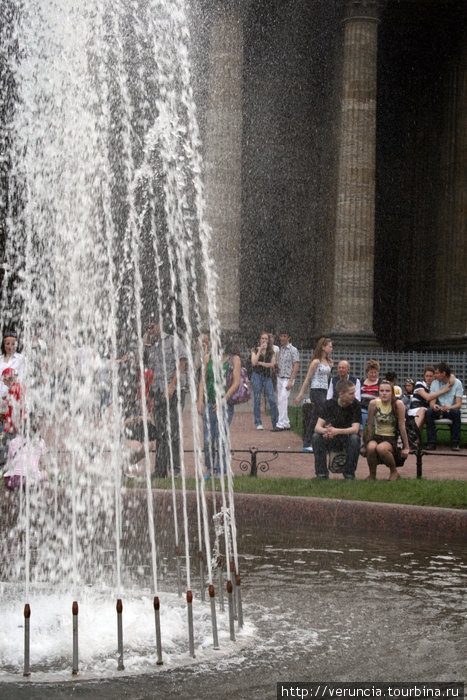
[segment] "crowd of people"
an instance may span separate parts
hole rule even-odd
[[[419,436],[426,421],[427,441],[426,450],[436,450],[436,420],[443,417],[451,420],[451,450],[459,451],[461,424],[462,384],[445,362],[425,367],[423,379],[416,382],[409,378],[405,381],[403,389],[397,384],[397,376],[392,370],[380,377],[380,363],[372,358],[366,363],[364,379],[352,375],[349,362],[343,359],[338,363],[337,374],[333,377],[332,340],[324,336],[318,342],[308,367],[305,378],[294,400],[295,406],[304,405],[303,451],[314,453],[316,479],[329,478],[329,470],[342,473],[345,479],[354,479],[359,455],[366,456],[369,470],[368,479],[375,480],[378,464],[385,465],[389,470],[389,481],[399,478],[398,467],[402,466],[410,451],[406,424],[413,419]],[[299,370],[300,361],[298,349],[291,344],[291,336],[286,332],[279,334],[280,346],[275,354],[273,350],[273,337],[263,332],[258,346],[251,350],[252,382],[255,397],[254,416],[256,428],[263,429],[260,411],[261,392],[263,388],[271,408],[272,430],[290,430],[287,412],[288,398]],[[273,385],[274,375],[277,379],[278,420]],[[309,384],[309,398],[304,398]]]
[[[145,378],[144,385],[148,432],[149,448],[155,450],[155,460],[154,477],[163,478],[170,474],[180,476],[180,423],[187,390],[187,380],[188,350],[177,335],[163,332],[158,318],[148,322],[143,338],[143,362]],[[203,422],[204,458],[207,478],[217,476],[226,471],[228,442],[227,431],[234,414],[234,405],[231,400],[240,385],[241,362],[239,354],[229,334],[221,334],[221,355],[213,357],[209,332],[203,332],[191,359],[196,374],[197,408]],[[141,444],[131,455],[130,466],[144,457],[143,410],[135,411],[129,403],[130,416],[125,421],[126,437],[137,441]],[[140,387],[138,406],[142,408],[142,392]],[[125,472],[128,477],[132,475],[131,469]]]
[[[389,470],[389,480],[398,479],[398,469],[409,454],[406,420],[413,421],[420,432],[426,422],[428,450],[436,449],[436,420],[441,417],[451,419],[451,448],[458,451],[460,440],[460,414],[463,386],[445,362],[425,367],[423,379],[416,381],[408,378],[401,389],[395,373],[390,371],[381,378],[379,361],[372,359],[366,363],[364,378],[353,376],[348,360],[340,360],[334,373],[333,346],[331,338],[322,337],[318,342],[308,366],[305,378],[293,401],[304,409],[303,450],[314,454],[316,479],[329,478],[329,471],[341,472],[346,479],[354,479],[359,455],[366,456],[369,470],[368,479],[375,479],[378,465],[385,465]],[[230,334],[221,334],[218,355],[213,355],[209,333],[203,333],[194,350],[187,349],[177,334],[162,332],[160,321],[154,317],[145,324],[141,352],[122,352],[116,361],[117,371],[123,377],[120,401],[123,411],[125,439],[138,447],[132,449],[129,464],[135,464],[145,456],[146,445],[155,452],[154,476],[162,478],[180,473],[180,425],[187,389],[193,391],[187,379],[188,364],[195,369],[195,400],[203,425],[205,477],[218,476],[226,470],[229,441],[228,433],[236,402],[245,400],[250,394],[237,398],[243,387],[243,370],[239,352]],[[47,477],[42,458],[46,451],[36,415],[30,416],[29,445],[25,441],[23,421],[25,357],[17,351],[17,333],[7,329],[3,335],[0,359],[0,466],[7,488],[24,487],[26,463],[30,482],[42,483]],[[279,334],[279,346],[270,333],[261,331],[257,345],[251,348],[249,372],[253,397],[253,418],[257,430],[264,430],[261,407],[263,396],[269,407],[272,432],[290,431],[289,401],[300,367],[300,355],[285,328]],[[111,368],[108,359],[104,368],[102,361],[93,371],[98,375],[101,407],[108,407],[111,402],[110,378]],[[88,363],[90,349],[83,345],[76,350],[77,370]],[[129,367],[135,382],[128,382]]]

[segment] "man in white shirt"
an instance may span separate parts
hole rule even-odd
[[[291,337],[286,331],[280,333],[279,337],[280,341],[280,349],[278,363],[277,383],[278,405],[278,420],[274,430],[290,430],[290,423],[288,415],[288,401],[289,395],[299,369],[299,354],[297,349],[290,343]]]

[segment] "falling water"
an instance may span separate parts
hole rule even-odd
[[[27,432],[31,416],[39,416],[49,451],[49,486],[39,493],[29,488],[17,495],[19,516],[2,545],[4,581],[24,582],[26,600],[34,587],[71,590],[77,598],[86,586],[102,586],[119,594],[132,585],[132,571],[126,571],[121,545],[126,515],[122,506],[123,424],[143,373],[143,324],[150,314],[159,315],[163,332],[177,335],[192,352],[204,325],[209,328],[216,358],[220,343],[216,307],[216,281],[209,253],[209,233],[204,220],[200,147],[190,80],[189,34],[184,0],[68,0],[65,4],[54,0],[3,3],[1,138],[7,153],[1,172],[7,173],[8,193],[2,204],[7,227],[2,295],[2,324],[21,328],[26,367]],[[199,550],[205,553],[208,583],[212,582],[210,529],[203,482],[194,357],[188,351],[187,374],[194,445],[198,513],[196,526],[189,522],[186,505],[184,435],[180,441],[183,511],[183,528],[178,522],[174,487],[173,500],[175,547],[183,540],[186,587],[191,590],[190,533],[196,530]],[[154,595],[159,593],[158,546],[153,514],[158,500],[152,489],[147,423],[148,409],[142,391],[149,546],[147,551]],[[227,567],[232,556],[238,570],[230,468],[227,464],[228,491],[222,481],[222,503],[231,518],[225,542]],[[182,424],[181,392],[178,380],[178,418]],[[128,352],[137,349],[132,361],[120,361]]]

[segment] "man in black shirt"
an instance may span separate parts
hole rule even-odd
[[[355,400],[356,386],[348,380],[340,380],[337,384],[336,388],[339,398],[327,400],[317,421],[312,439],[312,443],[314,451],[316,478],[328,478],[329,474],[326,462],[327,452],[338,452],[345,453],[345,462],[342,468],[344,479],[354,479],[356,466],[358,461],[360,445],[360,439],[359,432],[361,420],[361,411],[360,404]]]

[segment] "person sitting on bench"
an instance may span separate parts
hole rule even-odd
[[[329,473],[326,463],[327,453],[332,451],[345,452],[346,457],[343,467],[343,475],[345,479],[354,479],[359,455],[360,443],[359,433],[361,420],[361,410],[360,405],[356,400],[356,389],[355,384],[347,380],[340,380],[337,384],[338,399],[332,399],[326,400],[317,420],[312,439],[312,443],[314,451],[316,478],[329,478]]]
[[[440,395],[435,399],[431,401],[426,413],[427,445],[426,449],[431,451],[436,449],[436,428],[435,421],[439,419],[448,419],[452,421],[451,430],[451,449],[455,451],[459,451],[459,447],[461,432],[461,410],[463,391],[462,383],[456,378],[450,390]],[[445,387],[449,382],[452,372],[450,366],[444,362],[440,362],[435,368],[435,378],[430,388],[430,392],[436,392]]]

